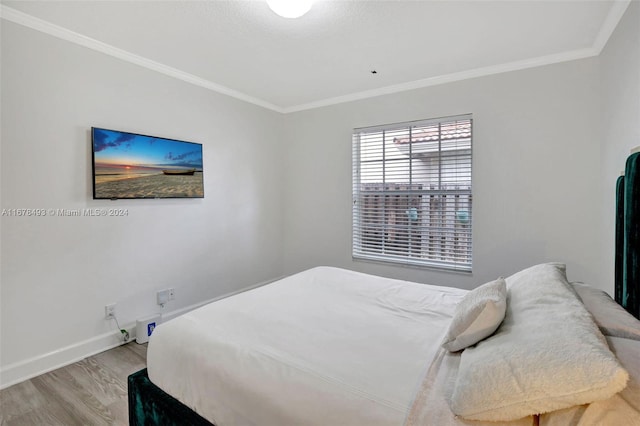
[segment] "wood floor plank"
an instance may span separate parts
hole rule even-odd
[[[19,416],[28,412],[46,405],[47,401],[37,388],[33,384],[29,379],[27,381],[14,385],[3,390],[0,394],[0,424],[9,419]]]
[[[6,426],[39,426],[43,425],[58,426],[84,426],[80,421],[71,415],[62,407],[55,403],[51,403],[44,407],[37,408],[19,416],[10,419],[1,425]]]
[[[110,425],[113,419],[110,412],[99,401],[71,376],[67,369],[63,368],[45,374],[32,379],[34,384],[48,400],[61,406],[73,417],[79,420],[82,424],[91,425]]]
[[[79,384],[105,406],[107,406],[123,397],[127,395],[127,389],[126,382],[117,377],[107,369],[103,368],[95,358],[91,357],[71,365],[65,368]]]
[[[120,346],[105,352],[103,352],[94,356],[95,360],[105,368],[111,370],[116,377],[121,377],[125,378],[146,366],[146,360],[141,356],[124,346]],[[137,343],[129,343],[133,345]]]
[[[123,346],[123,347],[132,351],[142,357],[143,360],[146,360],[147,348],[147,344],[138,344],[134,342],[133,342]]]
[[[111,412],[114,420],[113,423],[114,426],[129,426],[128,411],[128,399],[125,397],[120,400],[115,402],[108,406],[108,408]]]
[[[127,376],[132,373],[146,367],[146,344],[142,345],[132,342],[93,356],[78,362],[12,386],[0,392],[0,426],[22,426],[61,425],[68,426],[83,425],[128,425]]]

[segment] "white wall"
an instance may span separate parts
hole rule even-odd
[[[1,208],[21,208],[70,209],[115,207],[129,210],[127,217],[1,217],[1,363],[3,384],[57,362],[69,362],[69,357],[86,355],[86,351],[104,349],[104,340],[95,339],[117,328],[104,318],[104,305],[115,302],[121,325],[160,310],[155,298],[156,290],[173,287],[177,298],[164,309],[172,311],[276,277],[282,273],[281,151],[282,115],[183,82],[5,21],[2,22],[2,107]],[[203,143],[205,199],[92,201],[90,126],[104,127]]]
[[[570,279],[590,281],[600,273],[601,182],[598,59],[587,59],[437,86],[291,114],[285,117],[286,147],[285,240],[285,273],[291,273],[317,264],[325,264],[414,281],[468,288],[539,262],[552,261],[567,262]],[[473,246],[474,266],[472,275],[439,272],[354,261],[351,257],[351,136],[353,128],[461,114],[472,113],[474,121],[473,172],[474,186]]]
[[[632,1],[629,7],[600,55],[602,100],[601,104],[602,128],[601,146],[603,191],[602,200],[604,206],[602,230],[603,234],[602,255],[602,285],[613,296],[614,259],[615,255],[615,183],[624,167],[631,148],[640,146],[640,2]]]

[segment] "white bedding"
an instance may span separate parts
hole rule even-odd
[[[328,267],[319,267],[208,305],[157,327],[149,342],[147,359],[149,376],[152,382],[217,426],[236,425],[402,425],[426,370],[438,352],[456,305],[467,291],[389,279]]]
[[[539,425],[544,426],[594,426],[609,425],[640,426],[640,341],[623,338],[607,336],[607,342],[630,375],[629,383],[623,391],[604,401],[599,401],[586,405],[577,406],[541,415]]]

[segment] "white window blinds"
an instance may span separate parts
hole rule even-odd
[[[353,136],[353,257],[357,258],[464,271],[472,271],[472,115],[465,115],[383,126],[355,129]]]

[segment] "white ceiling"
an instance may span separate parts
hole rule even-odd
[[[87,1],[2,1],[2,17],[221,92],[282,112],[287,112],[481,75],[597,55],[612,32],[629,2],[608,0],[484,1],[342,1],[316,0],[310,12],[298,19],[285,19],[274,14],[262,0],[246,1]]]

